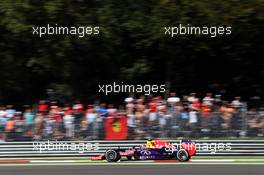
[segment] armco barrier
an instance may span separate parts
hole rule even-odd
[[[131,141],[125,140],[127,141],[55,141],[50,141],[22,142],[4,142],[0,143],[0,158],[15,158],[38,157],[89,157],[94,155],[98,155],[104,152],[108,149],[113,148],[130,148],[140,146],[146,142],[142,140],[135,140]],[[264,140],[195,140],[195,143],[200,146],[198,152],[197,150],[197,155],[206,156],[216,156],[223,155],[227,156],[232,155],[245,155],[264,156]],[[180,140],[167,140],[167,141],[175,144],[180,143]]]

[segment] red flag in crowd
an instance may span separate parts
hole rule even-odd
[[[128,131],[127,124],[127,118],[125,117],[109,117],[105,119],[105,139],[108,140],[123,140],[127,138]]]

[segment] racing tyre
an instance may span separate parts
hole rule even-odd
[[[116,162],[121,159],[121,157],[119,153],[117,151],[113,150],[109,150],[107,151],[106,151],[105,155],[105,159],[109,162]]]
[[[188,151],[184,150],[185,149],[180,149],[176,154],[177,159],[182,162],[187,161],[190,159],[190,155],[189,155]]]

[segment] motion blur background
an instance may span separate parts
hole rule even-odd
[[[68,0],[39,1],[35,0],[17,1],[1,0],[0,5],[0,110],[1,140],[13,140],[58,138],[65,139],[106,139],[106,135],[112,132],[111,126],[117,127],[114,132],[120,132],[125,133],[121,139],[127,138],[164,137],[211,137],[224,136],[229,137],[254,136],[263,137],[264,123],[262,104],[264,92],[264,64],[262,52],[263,48],[263,0],[246,1],[232,0],[199,1],[183,0],[128,0],[124,1],[114,0],[103,1],[99,0]],[[111,94],[107,96],[98,93],[98,85],[110,83],[115,81],[131,84],[166,84],[167,92],[163,94],[154,94],[147,97],[140,94]],[[164,35],[164,26],[176,26],[180,24],[189,24],[193,26],[232,26],[232,34],[227,36],[220,36],[213,38],[201,35],[181,36],[170,38]],[[48,35],[40,38],[32,35],[32,26],[45,26],[49,24],[67,26],[100,26],[100,35],[81,38],[74,36]],[[107,125],[108,118],[115,118],[113,122]]]

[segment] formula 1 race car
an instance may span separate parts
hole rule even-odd
[[[195,143],[189,140],[183,140],[178,144],[172,144],[164,141],[156,140],[152,142],[154,146],[155,147],[149,148],[145,146],[141,146],[137,148],[135,147],[128,149],[121,148],[115,149],[110,149],[108,150],[104,153],[99,156],[95,157],[92,157],[91,160],[106,160],[109,162],[115,162],[120,161],[122,157],[126,157],[128,161],[129,160],[177,160],[182,162],[184,161],[188,161],[196,152]]]

